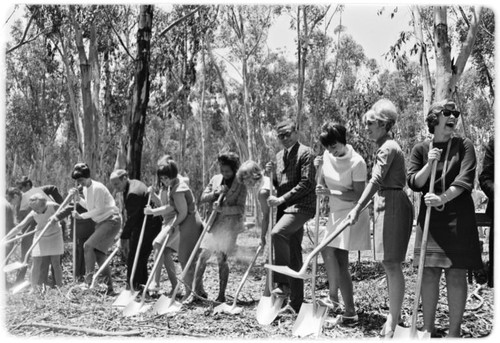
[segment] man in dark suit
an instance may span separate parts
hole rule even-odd
[[[141,231],[144,219],[144,209],[147,204],[149,195],[147,186],[141,181],[128,178],[128,173],[122,169],[118,169],[113,172],[110,177],[111,184],[118,192],[122,192],[126,215],[125,223],[121,235],[121,246],[122,250],[127,257],[127,284],[129,285],[133,265]],[[134,285],[134,289],[140,289],[140,285],[145,285],[148,277],[147,266],[148,259],[152,250],[152,243],[154,239],[161,230],[161,226],[162,220],[160,216],[157,217],[149,216],[147,220],[142,243],[140,249],[135,274],[133,278]]]
[[[268,197],[268,206],[277,207],[277,221],[271,232],[272,242],[274,247],[275,265],[287,265],[292,269],[298,271],[302,265],[302,252],[301,245],[304,231],[303,225],[314,216],[316,199],[315,188],[315,169],[313,164],[314,156],[312,149],[300,143],[296,124],[289,119],[279,123],[276,128],[279,139],[284,148],[276,154],[276,167],[270,162],[265,166],[268,173],[273,167],[273,183],[277,191],[277,195]],[[302,304],[304,283],[302,279],[298,279],[275,273],[273,278],[279,286],[272,293],[282,296],[290,296],[290,306],[298,313]]]

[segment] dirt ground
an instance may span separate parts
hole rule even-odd
[[[66,251],[63,256],[64,286],[59,289],[48,289],[40,294],[23,293],[12,295],[4,290],[1,295],[5,299],[2,311],[5,316],[5,328],[8,334],[18,338],[33,337],[79,337],[101,335],[100,331],[95,333],[78,331],[73,328],[103,330],[111,334],[115,333],[147,338],[161,337],[219,339],[287,339],[294,338],[291,333],[296,316],[288,313],[281,315],[269,326],[260,326],[255,317],[256,308],[262,293],[266,270],[263,266],[267,258],[265,252],[259,256],[238,298],[238,306],[244,308],[240,315],[214,314],[213,310],[218,290],[218,271],[215,257],[210,259],[204,278],[205,289],[209,300],[183,306],[180,312],[170,315],[155,315],[150,311],[134,317],[123,317],[121,310],[111,306],[115,298],[103,294],[104,285],[99,285],[95,291],[82,290],[74,285],[71,276],[71,244],[66,242]],[[350,252],[351,271],[354,287],[354,299],[360,323],[352,326],[340,325],[333,327],[324,326],[320,338],[364,338],[377,337],[388,310],[388,302],[386,284],[382,267],[374,261],[370,251],[360,253]],[[484,285],[477,293],[481,298],[472,297],[468,302],[462,327],[464,337],[478,338],[488,336],[492,331],[494,311],[493,300],[493,290]],[[228,303],[232,303],[234,293],[259,243],[259,234],[256,228],[249,228],[239,236],[237,253],[230,258],[230,277],[226,294]],[[403,306],[403,315],[406,326],[410,324],[416,275],[416,270],[411,265],[413,246],[409,247],[404,270],[407,286]],[[445,336],[448,323],[447,312],[446,289],[443,279],[440,288],[441,298],[439,302],[436,317],[438,333]],[[118,255],[112,264],[117,292],[125,288],[125,266]],[[328,286],[323,263],[320,257],[317,280],[316,297],[328,296]],[[312,221],[307,226],[303,242],[304,257],[312,248],[311,234],[313,230]],[[305,301],[311,301],[310,281],[305,282]],[[170,292],[170,284],[164,272],[162,292]],[[469,295],[479,287],[474,278],[469,286]],[[148,297],[146,302],[152,304],[157,300]]]

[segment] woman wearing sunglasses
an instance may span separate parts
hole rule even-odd
[[[448,337],[460,337],[461,332],[460,328],[467,297],[466,273],[468,269],[474,269],[482,266],[474,205],[471,193],[474,183],[476,164],[476,158],[473,143],[467,138],[453,136],[460,114],[454,102],[446,99],[431,105],[426,120],[429,131],[433,135],[432,139],[415,145],[412,150],[408,173],[408,184],[411,189],[422,192],[421,203],[416,234],[414,264],[418,265],[426,208],[432,206],[422,285],[422,294],[424,331],[435,334],[435,315],[439,294],[439,283],[443,269],[445,275],[449,312],[449,330]],[[433,193],[429,193],[431,169],[433,160],[438,162]]]

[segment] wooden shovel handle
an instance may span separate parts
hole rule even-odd
[[[426,212],[421,244],[419,262],[417,276],[417,280],[414,300],[412,316],[411,329],[411,337],[415,337],[417,329],[416,325],[419,302],[421,290],[425,259],[430,220],[431,212],[432,208],[428,205]],[[434,193],[434,186],[436,174],[437,166],[437,162],[435,159],[432,164],[431,176],[429,189],[429,193]]]

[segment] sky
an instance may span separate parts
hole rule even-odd
[[[367,57],[375,59],[381,65],[389,68],[389,65],[381,55],[389,51],[390,46],[395,43],[401,31],[406,31],[411,29],[409,23],[411,16],[407,5],[398,6],[398,11],[392,20],[390,17],[390,13],[397,5],[386,5],[385,10],[381,16],[377,15],[377,11],[385,7],[382,5],[372,5],[346,4],[346,5],[341,17],[342,25],[346,27],[344,34],[348,34],[352,36],[355,41],[362,46]],[[268,46],[272,49],[281,48],[293,56],[296,48],[294,40],[297,34],[289,29],[290,18],[283,14],[274,24],[270,30],[268,38]],[[336,13],[329,27],[328,32],[332,35],[335,27],[339,25],[340,16]]]

